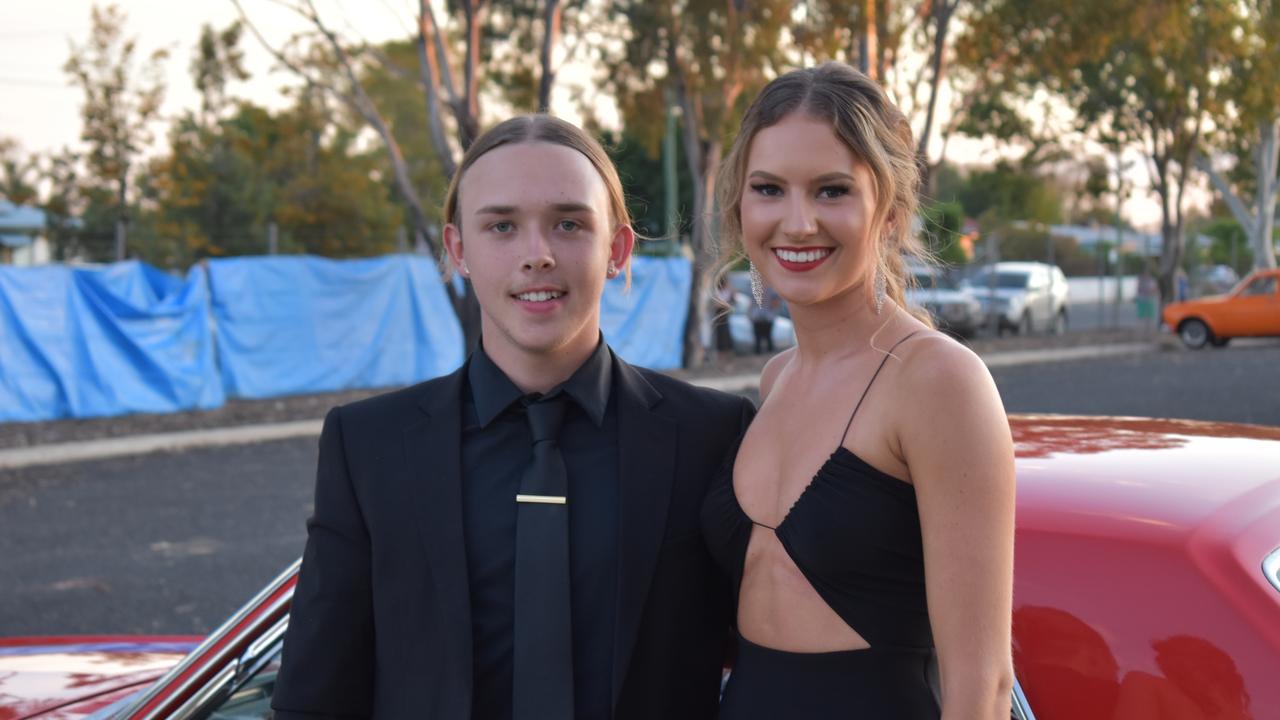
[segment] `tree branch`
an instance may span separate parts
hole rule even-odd
[[[541,49],[541,74],[538,91],[537,106],[539,112],[548,112],[552,87],[555,77],[555,70],[552,64],[552,52],[561,32],[561,19],[563,7],[558,0],[545,0],[543,23],[543,35]]]
[[[427,113],[429,133],[433,148],[445,177],[451,180],[456,173],[457,165],[452,148],[449,144],[444,131],[439,94],[442,72],[438,63],[440,55],[431,53],[427,48],[428,36],[432,35],[440,43],[440,35],[429,0],[420,0],[419,32],[416,44],[418,54],[420,81],[423,86]]]
[[[1235,218],[1240,224],[1248,237],[1252,238],[1255,232],[1255,226],[1254,219],[1243,203],[1231,188],[1225,178],[1214,168],[1210,159],[1198,151],[1193,154],[1193,165],[1206,174],[1209,178],[1213,186],[1220,194]]]

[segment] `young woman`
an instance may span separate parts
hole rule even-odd
[[[1008,718],[1012,675],[1010,642],[1014,496],[1012,441],[1007,420],[990,375],[978,357],[905,309],[903,253],[919,252],[913,238],[919,177],[909,125],[876,84],[846,65],[830,64],[786,74],[770,83],[749,108],[721,173],[721,202],[726,262],[747,255],[758,287],[772,287],[790,306],[798,344],[767,363],[760,382],[762,406],[703,509],[704,533],[713,554],[737,584],[738,652],[720,709],[722,720],[758,718]]]

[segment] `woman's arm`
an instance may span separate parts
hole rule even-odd
[[[1012,439],[1007,417],[991,376],[979,358],[958,344],[937,342],[922,346],[907,359],[901,379],[906,399],[897,426],[897,436],[916,491],[921,516],[929,613],[939,657],[943,720],[1004,720],[1009,717],[1012,682],[1011,629],[1015,491]]]

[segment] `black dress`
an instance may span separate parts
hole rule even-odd
[[[741,507],[733,488],[733,462],[728,463],[707,498],[702,511],[703,530],[711,553],[740,590],[746,553],[754,524],[769,528],[824,602],[871,646],[866,649],[835,652],[797,653],[762,647],[738,635],[736,660],[721,701],[721,720],[751,720],[757,718],[892,718],[896,720],[935,720],[941,715],[936,690],[936,660],[926,602],[921,529],[913,486],[871,466],[839,444],[776,528],[753,522]],[[862,402],[860,398],[845,429],[845,436]]]

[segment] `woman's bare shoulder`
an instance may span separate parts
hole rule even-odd
[[[762,370],[759,383],[761,405],[769,394],[775,382],[794,354],[795,348],[791,347],[778,353],[768,360]]]

